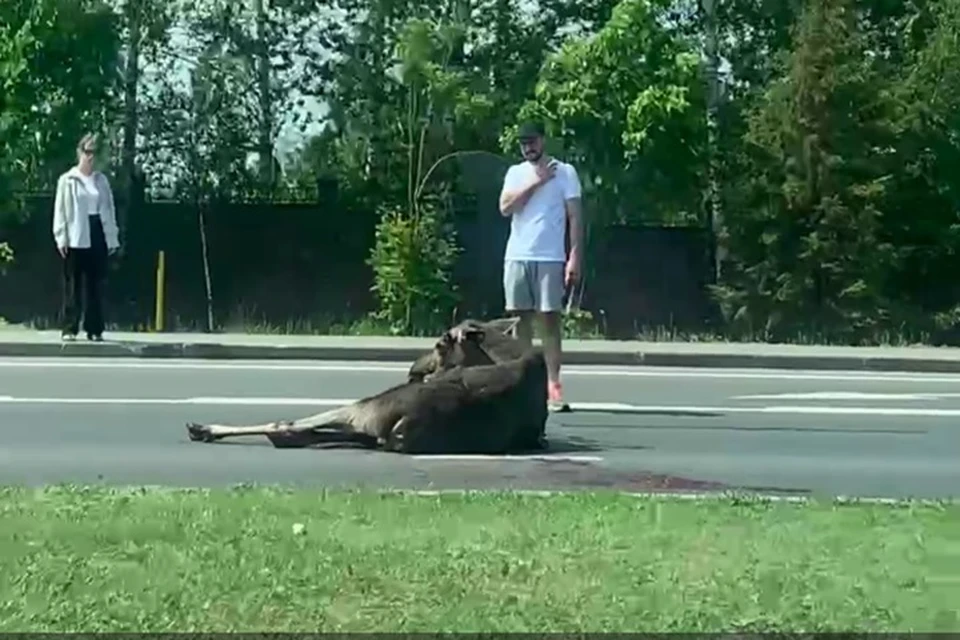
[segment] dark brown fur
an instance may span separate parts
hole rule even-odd
[[[292,422],[242,427],[190,424],[187,429],[192,440],[211,441],[234,436],[263,434],[278,448],[303,447],[333,442],[347,442],[403,453],[475,453],[500,454],[521,450],[542,449],[547,445],[544,434],[547,417],[547,377],[545,360],[539,348],[527,352],[503,329],[515,326],[512,320],[485,323],[469,320],[447,331],[438,341],[433,351],[416,360],[408,375],[408,381],[345,407]]]

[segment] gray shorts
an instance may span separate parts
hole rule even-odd
[[[521,311],[559,312],[562,308],[565,289],[564,284],[565,262],[516,261],[508,260],[504,264],[503,282],[504,288],[505,306],[506,312]]]

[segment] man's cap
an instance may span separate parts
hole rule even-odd
[[[545,129],[541,123],[532,121],[528,121],[523,123],[522,123],[518,130],[518,139],[522,140],[540,137],[544,137],[545,133]]]

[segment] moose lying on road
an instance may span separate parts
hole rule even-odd
[[[234,436],[265,435],[276,448],[299,448],[331,443],[348,443],[395,452],[413,454],[502,454],[546,448],[545,428],[548,415],[546,365],[541,349],[526,350],[511,334],[518,319],[510,318],[486,322],[467,320],[445,332],[431,351],[418,358],[409,370],[407,382],[344,407],[294,421],[242,426],[187,424],[190,440],[210,442]]]

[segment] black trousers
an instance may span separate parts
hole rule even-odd
[[[78,334],[81,312],[83,311],[83,327],[85,332],[92,335],[102,335],[104,330],[103,285],[106,276],[108,253],[100,216],[89,217],[91,244],[90,248],[69,248],[66,256],[63,260],[63,289],[61,313],[62,321],[61,329],[64,334]]]

